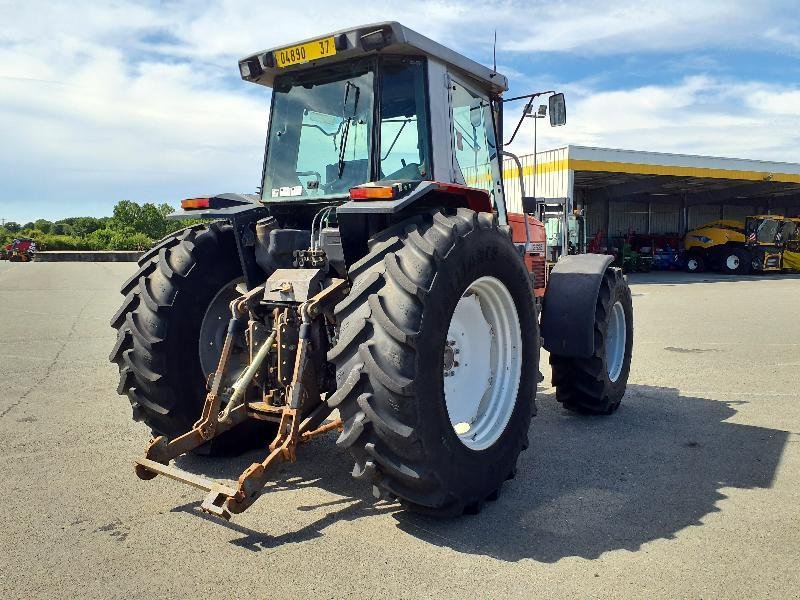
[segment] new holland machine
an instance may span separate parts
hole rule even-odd
[[[615,412],[625,392],[633,346],[632,298],[624,275],[603,255],[563,256],[545,282],[543,227],[528,215],[508,216],[501,173],[502,135],[505,77],[395,22],[386,22],[346,30],[247,56],[238,63],[243,80],[273,89],[260,194],[224,194],[185,200],[176,218],[210,219],[164,238],[140,258],[138,271],[121,287],[125,300],[111,322],[119,334],[110,359],[120,367],[119,393],[129,397],[135,419],[145,422],[155,434],[134,469],[142,480],[163,475],[205,490],[204,511],[226,518],[247,508],[259,495],[281,461],[294,461],[302,443],[321,433],[338,429],[337,445],[348,450],[354,462],[352,475],[372,486],[377,497],[396,498],[408,508],[440,515],[472,514],[498,495],[502,482],[515,476],[517,457],[528,445],[529,422],[534,412],[541,345],[549,352],[557,398],[567,410],[598,414]],[[181,470],[169,463],[188,451],[213,452],[241,440],[265,448],[265,458],[246,469],[233,486]],[[544,92],[527,95],[524,115],[530,115],[534,97],[548,96],[553,126],[565,121],[564,95]]]
[[[684,261],[688,272],[701,272],[707,269],[718,270],[728,274],[742,274],[772,272],[780,272],[783,267],[783,255],[785,243],[793,236],[794,228],[792,221],[781,216],[767,215],[746,216],[745,221],[723,220],[711,222],[688,232],[684,240]]]

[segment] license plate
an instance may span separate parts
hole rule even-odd
[[[545,253],[545,243],[543,242],[531,242],[530,247],[530,252],[541,254]]]
[[[274,56],[277,67],[282,68],[307,62],[321,58],[336,55],[335,40],[333,36],[331,37],[326,38],[292,46],[274,51]]]

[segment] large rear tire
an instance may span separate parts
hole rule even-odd
[[[349,449],[355,460],[353,476],[373,484],[376,495],[396,497],[411,509],[442,515],[478,512],[485,500],[495,499],[504,480],[514,476],[518,454],[527,446],[529,425],[535,401],[539,344],[538,325],[529,276],[514,245],[492,215],[459,208],[456,214],[433,213],[411,219],[371,239],[369,254],[351,267],[352,293],[335,308],[340,337],[327,358],[337,366],[337,391],[328,399],[329,405],[339,409],[345,429],[336,443]]]
[[[134,420],[145,422],[155,433],[173,437],[188,431],[199,416],[207,393],[206,383],[209,372],[216,367],[229,314],[227,303],[238,294],[234,288],[243,277],[231,225],[216,222],[191,227],[167,236],[140,258],[138,271],[120,288],[125,300],[110,322],[119,334],[109,359],[118,365],[120,374],[118,393],[129,396]],[[240,451],[256,442],[250,438],[266,426],[259,423],[247,423],[213,441],[206,449],[224,453]],[[266,433],[258,438],[262,444],[271,440]]]
[[[631,291],[620,268],[607,268],[603,278],[596,302],[594,330],[595,349],[593,355],[587,358],[564,357],[551,353],[552,383],[556,388],[556,398],[567,410],[591,414],[610,414],[618,409],[625,391],[630,370],[633,342],[633,313]]]

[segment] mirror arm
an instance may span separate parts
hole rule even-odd
[[[524,109],[519,121],[516,126],[512,134],[511,139],[503,144],[505,146],[510,145],[514,140],[521,126],[524,119],[528,114],[536,97],[548,94],[555,94],[555,90],[547,90],[549,91],[538,92],[524,95],[500,100],[504,103],[528,98],[529,100]]]
[[[510,102],[527,98],[530,98],[532,103],[532,100],[539,96],[549,94],[553,94],[558,93],[554,90],[549,90],[547,91],[537,92],[529,94],[519,96],[506,99],[502,99],[502,103]]]

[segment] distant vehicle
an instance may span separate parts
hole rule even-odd
[[[781,271],[783,248],[789,232],[784,229],[785,221],[783,216],[757,215],[746,217],[744,222],[736,220],[719,220],[708,223],[688,232],[684,239],[684,263],[688,272],[701,272],[707,269],[718,270],[728,274],[748,274],[752,272]]]
[[[27,262],[32,261],[37,248],[35,240],[28,238],[15,238],[10,244],[6,245],[3,251],[3,258],[13,262]]]

